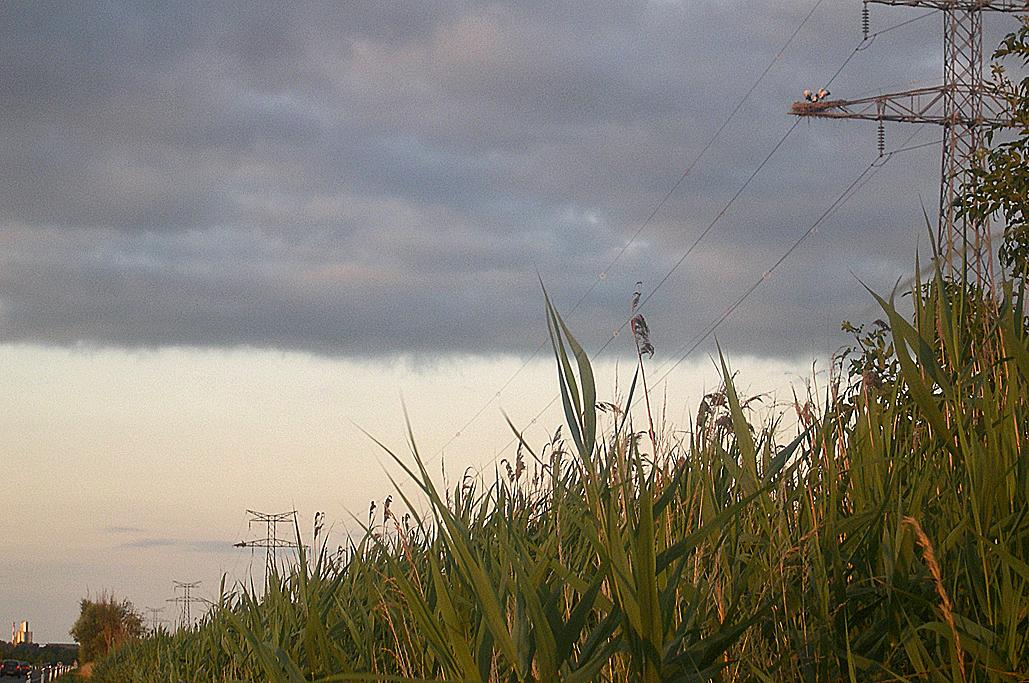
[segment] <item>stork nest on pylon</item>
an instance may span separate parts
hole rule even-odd
[[[791,113],[796,114],[805,114],[819,111],[831,108],[837,107],[844,103],[844,100],[826,100],[817,102],[801,101],[797,101],[792,104]]]

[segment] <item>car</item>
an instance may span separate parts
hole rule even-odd
[[[22,677],[27,675],[31,672],[32,666],[30,663],[22,660],[7,659],[0,663],[0,676],[13,676]]]

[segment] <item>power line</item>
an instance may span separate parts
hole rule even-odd
[[[852,52],[843,63],[826,83],[824,87],[827,88],[836,80],[853,58],[860,52],[869,48],[878,36],[922,20],[936,13],[934,12],[928,12],[912,19],[893,25],[885,29],[869,34],[856,46]]]
[[[739,99],[729,114],[710,137],[698,154],[664,195],[604,269],[595,277],[589,286],[569,310],[573,313],[585,301],[601,281],[605,280],[611,268],[613,268],[671,198],[712,146],[774,66],[783,56],[785,52],[824,0],[817,0],[750,87]],[[460,437],[511,384],[537,356],[548,343],[546,339],[540,342],[532,353],[507,379],[495,393],[481,405],[475,413],[440,447],[433,459],[440,457],[448,446]]]
[[[859,192],[884,165],[896,155],[930,146],[939,145],[942,141],[933,141],[892,151],[870,163],[846,188],[837,198],[799,238],[740,296],[712,323],[707,326],[702,334],[695,341],[687,342],[686,350],[658,379],[654,384],[655,388],[666,380],[669,374],[674,370],[706,340],[748,298],[800,247],[802,243],[812,236],[829,215],[844,205]]]
[[[751,182],[786,141],[795,129],[797,125],[791,125],[783,136],[746,180],[714,219],[688,248],[680,258],[662,278],[651,292],[641,300],[638,308],[642,308],[667,281],[714,226],[725,214]],[[847,57],[823,87],[827,89],[836,80],[857,54],[870,44],[875,35],[880,35],[901,25],[897,25],[881,31],[862,40]],[[622,329],[629,323],[627,319],[618,330]],[[922,18],[925,16],[902,23],[907,24]],[[799,123],[799,116],[794,123]],[[602,349],[610,342],[610,338]]]
[[[828,217],[832,213],[852,198],[865,184],[865,180],[874,174],[896,155],[934,145],[939,145],[940,140],[894,150],[874,160],[854,178],[840,194],[818,218],[772,265],[767,271],[723,312],[719,318],[705,328],[705,332],[689,346],[681,356],[654,384],[650,390],[652,392],[667,379],[668,375],[691,354],[750,296],[768,279],[775,270],[807,240]],[[500,450],[495,458],[478,469],[479,472],[498,461],[501,455],[518,441],[518,437],[514,437]],[[531,426],[559,399],[561,394],[557,394],[528,422]],[[617,335],[617,330],[594,355],[594,359],[601,354]],[[913,134],[908,140],[913,139]]]
[[[700,152],[683,172],[675,183],[661,199],[645,220],[615,256],[609,264],[593,282],[572,308],[574,311],[592,291],[601,280],[606,279],[607,271],[617,263],[630,246],[650,223],[692,171],[700,160],[710,149],[716,140],[740,110],[746,101],[757,88],[776,63],[782,56],[805,25],[824,0],[818,0],[812,7],[789,37],[781,49],[774,55],[772,59],[754,82],[738,101],[730,113],[709,139]]]
[[[754,179],[783,145],[799,124],[798,118],[773,147],[759,164],[749,175],[745,181],[714,218],[669,270],[665,274],[658,283],[639,303],[639,308],[642,308],[676,271],[718,222],[724,216]]]
[[[718,213],[658,283],[640,302],[637,308],[641,309],[668,280],[729,210],[750,184],[787,140],[799,124],[800,120],[796,119],[772,148]],[[603,345],[595,352],[594,357],[603,353],[629,322],[627,318],[607,339]],[[516,375],[523,370],[545,345],[545,340],[537,348],[530,358],[523,363]],[[529,423],[533,424],[557,399],[556,395]],[[478,417],[499,393],[480,408],[474,417]],[[506,451],[517,439],[509,442],[500,452]],[[505,388],[514,379],[513,375],[505,384]],[[454,436],[443,448],[458,437]],[[577,304],[583,302],[581,297]],[[575,307],[569,310],[575,311]]]
[[[869,35],[869,39],[873,40],[878,36],[901,28],[935,15],[935,11],[930,11],[918,16],[873,33]]]
[[[750,174],[744,184],[723,208],[715,218],[689,247],[683,255],[661,279],[658,284],[647,296],[642,299],[637,308],[641,309],[666,282],[685,260],[717,222],[728,210],[744,190],[786,140],[795,129],[796,125],[791,125],[754,172]],[[918,17],[870,34],[861,41],[857,45],[825,84],[826,90],[838,78],[857,54],[867,48],[877,36],[910,24],[925,18],[934,13],[927,13]],[[628,324],[630,319],[626,319],[608,338],[593,356],[598,357],[605,350]],[[545,407],[530,420],[529,424],[534,424],[539,417],[557,401],[558,396],[556,395],[544,406]],[[866,169],[855,181],[853,186],[848,187],[847,193],[853,188],[870,169]],[[505,451],[518,440],[513,438],[501,449],[500,454]],[[813,227],[815,228],[836,206],[832,206],[827,212]],[[885,163],[880,156],[871,166],[881,165]],[[783,258],[782,261],[800,245],[796,243]],[[911,151],[907,150],[896,150],[889,155],[890,157],[902,151]],[[737,303],[731,310],[735,310]],[[714,329],[719,325],[719,320]]]
[[[823,0],[818,0],[773,59],[750,88],[737,103],[730,115],[716,131],[699,154],[681,175],[619,252],[606,269],[600,273],[568,312],[576,310],[602,279],[606,279],[607,272],[621,257],[632,243],[649,224],[721,133],[781,56],[813,14]],[[642,308],[667,281],[729,210],[749,185],[786,141],[799,124],[798,118],[786,131],[754,171],[750,173],[744,183],[653,289],[641,301],[638,308]],[[439,458],[448,446],[454,442],[470,425],[474,423],[528,365],[547,344],[544,339],[521,365],[483,405],[444,444],[431,460]],[[858,53],[867,48],[876,37],[923,19],[933,13],[922,15],[868,35],[850,52],[840,66],[825,84],[826,90],[838,78]],[[597,357],[603,353],[629,322],[627,318],[593,355]],[[559,396],[555,395],[529,422],[531,426],[556,402]],[[508,442],[491,462],[496,463],[499,456],[516,442],[517,438]],[[891,155],[902,151],[897,149]]]

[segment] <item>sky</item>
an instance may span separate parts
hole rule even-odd
[[[400,472],[369,434],[407,457],[405,406],[422,455],[453,480],[468,466],[492,470],[512,441],[502,411],[541,443],[561,421],[549,403],[558,391],[546,339],[542,284],[596,362],[601,399],[623,396],[636,360],[630,337],[619,334],[637,280],[657,351],[652,364],[670,423],[684,426],[701,395],[718,385],[715,339],[750,393],[767,393],[767,409],[787,409],[793,389],[823,378],[831,354],[847,342],[839,322],[878,317],[866,287],[887,293],[929,249],[923,209],[936,214],[940,130],[889,125],[887,150],[920,145],[861,177],[877,156],[874,123],[806,119],[797,124],[786,112],[804,88],[820,88],[842,65],[832,95],[852,98],[936,84],[941,78],[941,19],[934,15],[881,34],[862,50],[858,0],[581,2],[352,1],[347,3],[9,2],[0,4],[0,467],[8,494],[0,528],[6,547],[0,573],[0,619],[31,621],[38,641],[66,641],[81,598],[111,592],[174,619],[173,581],[203,581],[199,594],[214,599],[223,574],[231,584],[260,569],[261,559],[231,544],[260,534],[245,512],[296,510],[303,530],[324,510],[335,543],[365,517],[369,501],[387,496]],[[858,190],[771,273],[769,269],[858,177]],[[873,32],[922,16],[926,10],[872,6]],[[987,46],[1011,28],[1003,17],[987,17]],[[709,336],[704,333],[755,281],[761,283]]]

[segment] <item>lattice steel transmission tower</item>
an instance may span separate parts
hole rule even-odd
[[[868,37],[868,4],[933,8],[941,11],[944,20],[943,83],[938,86],[851,100],[796,101],[791,110],[793,115],[824,118],[873,120],[880,122],[880,154],[882,150],[882,121],[938,124],[944,129],[939,216],[937,235],[942,255],[953,275],[956,255],[961,254],[964,274],[975,277],[980,284],[989,282],[992,260],[988,219],[959,219],[954,204],[963,183],[970,181],[974,170],[979,167],[986,127],[1011,123],[1008,101],[983,80],[982,18],[985,11],[1016,12],[1029,10],[1027,0],[864,0],[863,19],[866,41]]]
[[[280,538],[277,532],[277,524],[292,524],[296,529],[296,510],[279,513],[263,513],[248,509],[245,511],[252,516],[248,522],[248,528],[257,523],[264,523],[266,527],[266,537],[241,541],[234,544],[235,547],[244,548],[264,548],[266,552],[265,573],[265,582],[266,586],[269,577],[273,574],[276,567],[276,551],[280,548],[286,548],[299,549],[299,543]]]
[[[167,620],[160,618],[160,614],[164,611],[163,607],[160,608],[148,606],[144,609],[149,615],[150,626],[152,633],[156,633],[160,624],[167,623]]]
[[[191,591],[200,585],[201,581],[189,582],[172,581],[176,588],[181,591],[182,595],[167,600],[167,602],[175,602],[179,607],[180,612],[179,629],[192,627],[191,604],[195,603],[208,602],[202,598],[191,595]]]

